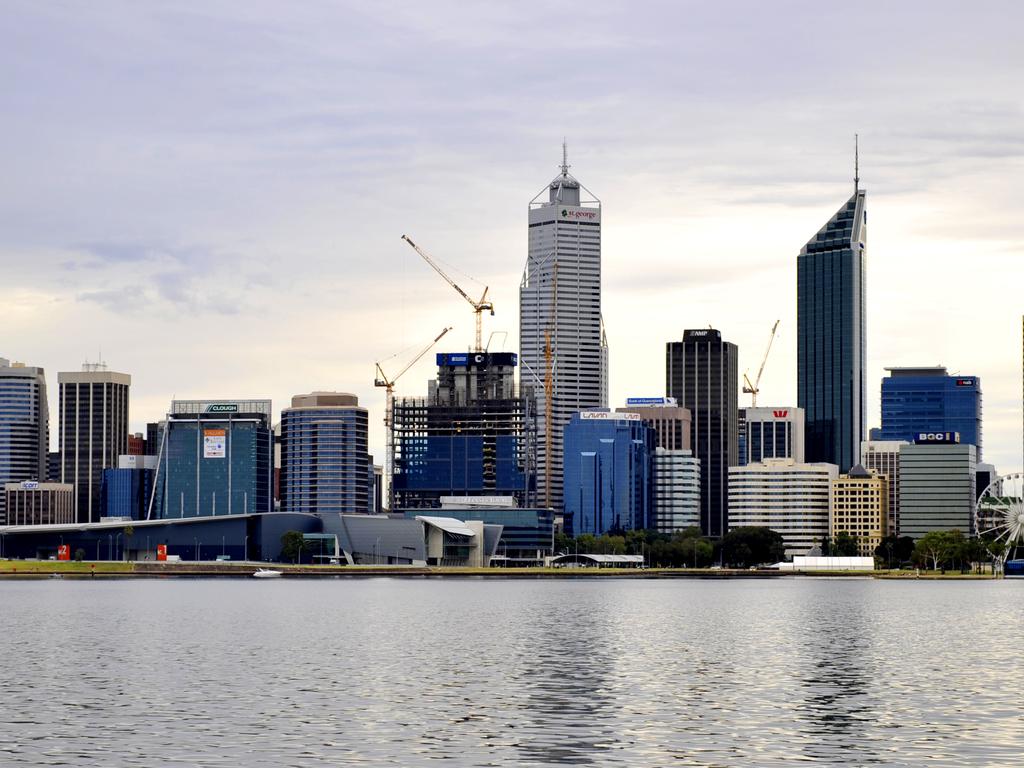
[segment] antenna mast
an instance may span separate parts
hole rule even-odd
[[[859,191],[859,135],[855,132],[855,193]]]

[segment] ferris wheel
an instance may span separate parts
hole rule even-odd
[[[1018,545],[1024,547],[1024,473],[1012,473],[993,480],[981,493],[975,512],[975,529],[979,535],[991,537],[998,546],[996,550],[1001,563],[1012,557]]]

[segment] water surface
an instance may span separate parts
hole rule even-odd
[[[709,581],[569,580],[174,580],[1,582],[0,765],[148,766],[527,765],[678,766],[788,766],[798,763],[895,766],[1009,765],[1024,753],[1024,672],[1021,661],[1024,582],[886,582],[856,579],[801,579]]]

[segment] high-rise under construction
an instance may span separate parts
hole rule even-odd
[[[513,353],[470,352],[437,354],[438,378],[430,383],[427,397],[396,398],[391,416],[394,432],[394,509],[440,508],[442,496],[514,496],[520,508],[536,506],[535,454],[536,422],[532,398],[520,396],[514,380],[518,357]]]

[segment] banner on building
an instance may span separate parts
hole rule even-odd
[[[209,459],[225,458],[226,454],[226,429],[205,429],[203,433],[204,435],[204,447],[203,454],[204,458]]]
[[[167,544],[158,544],[156,548],[156,557],[157,561],[167,561]]]
[[[58,546],[57,559],[60,561],[70,561],[70,545],[66,544],[62,544]]]

